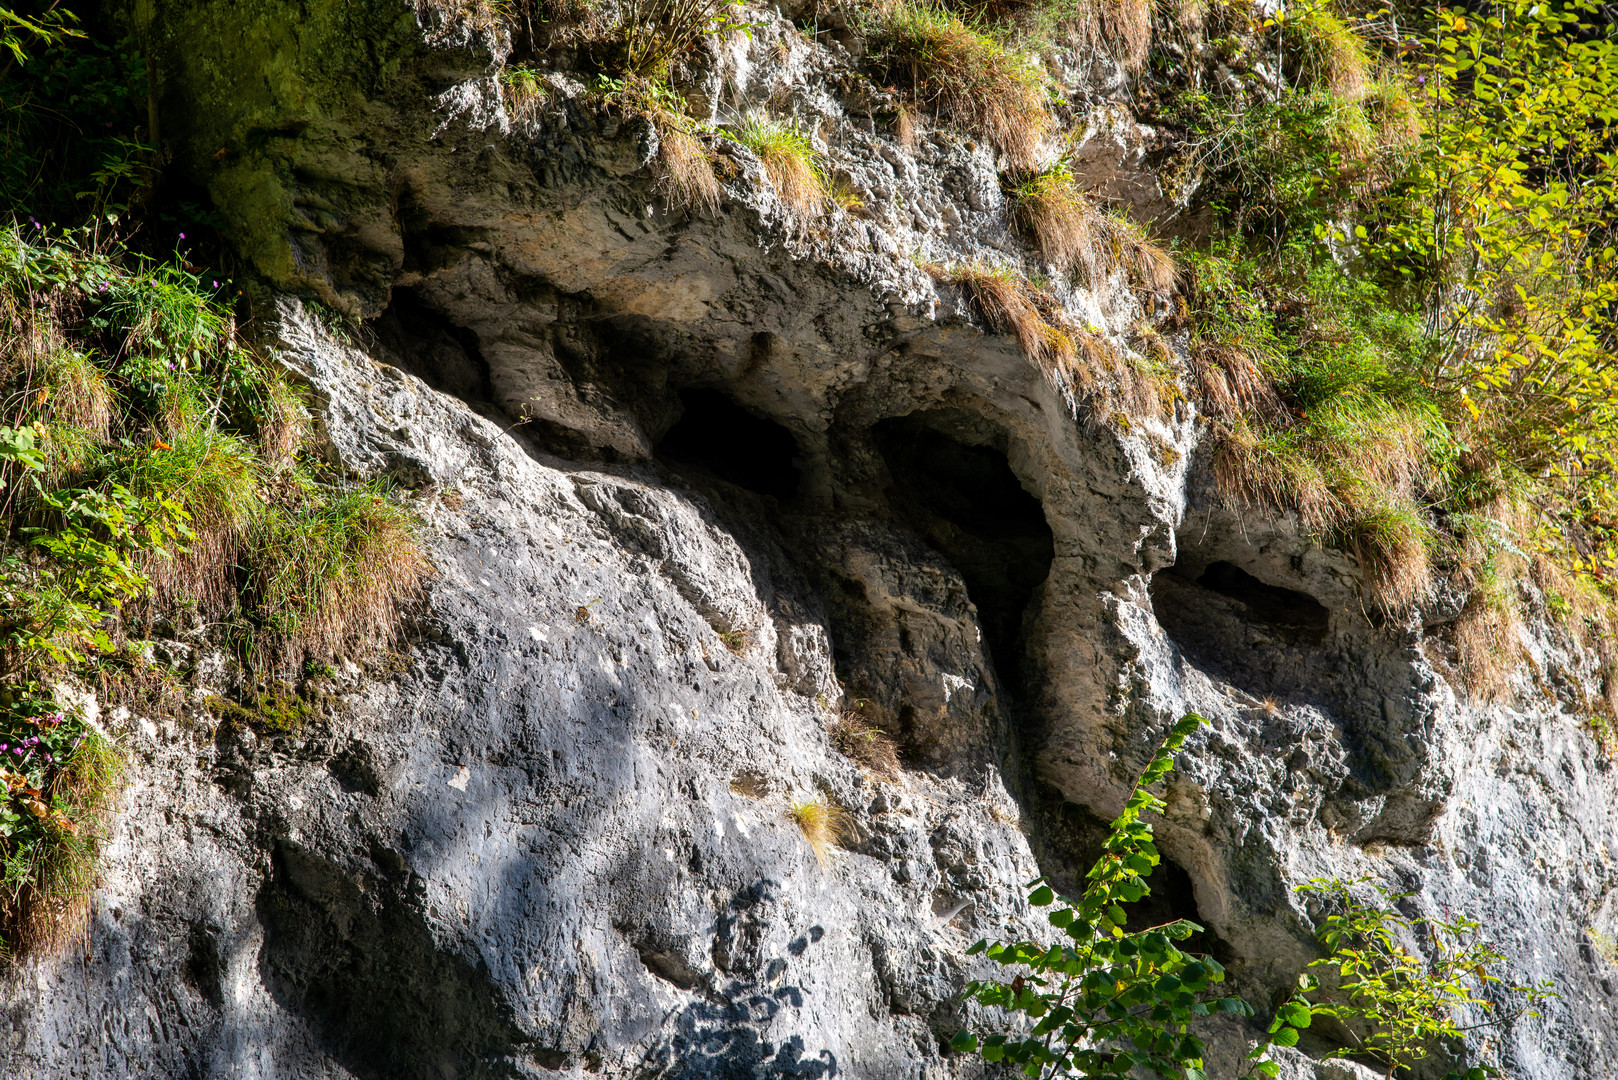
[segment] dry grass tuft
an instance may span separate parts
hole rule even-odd
[[[723,191],[714,170],[712,155],[700,139],[685,130],[671,118],[661,117],[657,120],[659,135],[659,160],[662,170],[659,186],[669,204],[694,212],[714,213],[718,210]]]
[[[1283,416],[1285,408],[1271,380],[1267,378],[1246,350],[1231,344],[1200,339],[1194,340],[1190,355],[1191,372],[1205,410],[1210,416],[1228,423],[1237,423],[1248,417],[1271,421]]]
[[[1099,215],[1098,221],[1104,245],[1114,263],[1127,271],[1135,288],[1157,297],[1167,298],[1176,290],[1179,276],[1178,267],[1172,254],[1166,248],[1150,239],[1142,227],[1118,213],[1105,212]]]
[[[1214,452],[1212,469],[1216,488],[1226,508],[1237,511],[1254,505],[1297,514],[1304,529],[1312,535],[1323,535],[1342,522],[1342,508],[1319,465],[1307,456],[1291,452],[1273,436],[1262,435],[1243,419],[1227,427]]]
[[[797,212],[806,216],[818,214],[827,193],[825,178],[808,135],[794,124],[755,114],[746,120],[735,131],[734,138],[758,157],[779,197]]]
[[[929,267],[934,276],[966,290],[988,330],[1013,335],[1024,354],[1078,407],[1083,406],[1092,414],[1116,419],[1163,414],[1168,402],[1167,384],[1175,380],[1172,368],[1137,364],[1114,348],[1100,332],[1073,324],[1057,300],[1009,268],[969,264],[943,268]]]
[[[898,106],[895,121],[895,137],[899,147],[907,152],[914,152],[918,144],[918,135],[916,121],[916,116],[912,108],[902,102]]]
[[[878,726],[860,714],[860,702],[855,702],[852,707],[845,707],[828,726],[827,731],[832,744],[840,753],[877,775],[892,778],[899,776],[901,766],[896,741]]]
[[[1480,701],[1493,702],[1505,699],[1511,688],[1510,676],[1515,667],[1515,642],[1519,626],[1514,608],[1497,604],[1488,595],[1473,593],[1452,626],[1452,639],[1462,680],[1469,695]]]
[[[1044,139],[1054,124],[1045,104],[1044,79],[1028,60],[939,5],[895,0],[877,12],[870,37],[874,59],[885,68],[887,78],[905,88],[919,105],[947,113],[961,123],[978,130],[998,148],[1015,168],[1030,169],[1036,167]]]
[[[1362,105],[1377,142],[1384,149],[1396,152],[1409,151],[1418,145],[1426,129],[1422,110],[1405,83],[1397,75],[1377,79],[1367,88]]]
[[[1368,512],[1357,514],[1352,526],[1351,547],[1367,573],[1373,597],[1387,610],[1398,610],[1416,601],[1431,588],[1433,574],[1432,553],[1436,540],[1434,529],[1419,508],[1412,504],[1390,500],[1379,504]]]
[[[1152,0],[1099,0],[1097,20],[1101,38],[1106,44],[1108,51],[1125,70],[1131,72],[1138,71],[1148,56],[1152,38]]]
[[[279,370],[268,368],[265,372],[262,415],[258,424],[258,447],[266,461],[275,462],[289,458],[310,435],[310,420],[302,390]]]
[[[112,395],[105,375],[89,356],[82,352],[64,347],[53,350],[42,357],[33,381],[40,414],[52,424],[66,424],[100,441],[109,437],[113,418]]]
[[[798,826],[822,867],[828,866],[831,848],[843,838],[848,822],[847,812],[823,794],[810,799],[795,802],[787,810],[787,818]]]
[[[171,435],[172,444],[156,439],[123,454],[115,467],[132,493],[146,500],[169,498],[185,508],[190,537],[169,551],[152,548],[146,551],[142,563],[158,596],[185,596],[209,610],[221,611],[235,603],[236,572],[243,535],[263,508],[259,487],[262,477],[258,456],[249,440],[208,427],[192,426]]]
[[[1034,300],[1032,287],[1019,273],[1007,267],[993,267],[980,264],[965,264],[935,271],[935,275],[966,290],[989,329],[1014,336],[1026,357],[1043,367],[1061,367],[1072,361],[1075,344],[1062,326],[1049,324]]]
[[[1103,256],[1101,215],[1088,197],[1078,189],[1066,165],[1060,165],[1033,177],[1018,186],[1013,193],[1015,221],[1032,235],[1039,249],[1051,266],[1063,272],[1083,270],[1090,286],[1097,286],[1107,277],[1110,268]]]

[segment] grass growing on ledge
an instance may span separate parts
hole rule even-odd
[[[734,140],[752,151],[759,159],[777,194],[788,206],[804,216],[817,215],[827,194],[825,176],[808,135],[793,123],[755,114],[744,120],[733,132]]]
[[[379,489],[351,486],[318,469],[297,452],[306,429],[296,392],[268,361],[240,344],[231,312],[198,277],[177,265],[152,263],[76,234],[49,234],[0,228],[0,396],[9,411],[0,420],[0,956],[56,947],[76,933],[93,884],[124,761],[111,735],[58,695],[57,687],[93,687],[102,702],[124,698],[139,707],[141,687],[152,681],[138,633],[147,620],[184,604],[211,622],[247,628],[244,637],[214,644],[238,649],[245,663],[271,668],[390,642],[427,569],[409,512]]]
[[[1165,248],[1151,241],[1142,228],[1119,213],[1100,209],[1078,187],[1065,160],[1020,182],[1011,192],[1014,219],[1033,239],[1051,265],[1066,273],[1081,271],[1090,287],[1099,288],[1116,270],[1123,269],[1136,289],[1165,299],[1175,288],[1179,272],[1173,256]]]
[[[845,706],[827,726],[828,735],[834,748],[846,757],[879,776],[893,778],[898,776],[901,768],[897,744],[891,736],[861,714],[857,702],[852,706]]]
[[[869,36],[872,62],[880,69],[883,81],[897,83],[921,107],[947,114],[966,127],[980,132],[1005,155],[1014,168],[1029,169],[1036,166],[1043,140],[1054,124],[1045,104],[1044,80],[1036,68],[999,38],[938,5],[897,0],[874,14]]]

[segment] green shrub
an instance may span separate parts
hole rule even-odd
[[[1307,975],[1300,979],[1301,992],[1278,1008],[1268,1039],[1254,1053],[1263,1053],[1269,1045],[1296,1046],[1300,1032],[1322,1016],[1351,1026],[1356,1042],[1327,1052],[1328,1058],[1369,1057],[1387,1067],[1387,1075],[1404,1074],[1482,1031],[1500,1028],[1524,1016],[1538,1016],[1536,1006],[1555,995],[1553,983],[1507,986],[1494,971],[1509,958],[1484,938],[1480,924],[1465,917],[1408,917],[1393,906],[1414,894],[1390,892],[1367,878],[1352,882],[1318,879],[1298,888],[1324,908],[1314,935],[1330,954],[1309,963],[1322,977]],[[1478,1065],[1446,1074],[1445,1080],[1480,1080],[1501,1075],[1494,1067]],[[1376,899],[1366,904],[1353,896],[1356,889],[1375,894]],[[1504,1011],[1503,1002],[1514,1001],[1515,1009]]]
[[[1043,878],[1030,883],[1029,904],[1049,911],[1045,918],[1066,939],[1052,945],[1040,941],[978,942],[967,950],[1011,970],[1007,976],[970,981],[965,993],[981,1005],[1022,1015],[1027,1025],[1008,1033],[980,1035],[963,1029],[951,1042],[957,1053],[979,1052],[988,1062],[1003,1062],[1032,1077],[1126,1077],[1145,1074],[1205,1080],[1202,1040],[1191,1027],[1212,1015],[1252,1016],[1252,1009],[1238,997],[1217,995],[1226,973],[1214,958],[1186,953],[1180,945],[1204,928],[1185,920],[1129,932],[1126,906],[1151,894],[1146,879],[1161,861],[1145,814],[1162,812],[1166,805],[1148,790],[1173,769],[1173,755],[1204,720],[1193,713],[1176,724],[1138,780],[1086,880],[1085,892],[1076,901],[1057,896]]]

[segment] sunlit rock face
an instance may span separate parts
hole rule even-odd
[[[1042,933],[1023,886],[1040,873],[1075,890],[1140,767],[1175,718],[1192,709],[1210,718],[1171,774],[1147,921],[1193,917],[1238,991],[1263,1010],[1317,954],[1300,882],[1370,876],[1411,895],[1411,911],[1471,913],[1510,957],[1509,981],[1555,980],[1562,997],[1495,1038],[1490,1052],[1517,1078],[1584,1080],[1618,1066],[1607,1002],[1612,971],[1584,931],[1613,931],[1614,777],[1577,715],[1588,673],[1542,624],[1530,624],[1515,696],[1479,706],[1454,687],[1440,637],[1451,609],[1389,618],[1364,599],[1353,559],[1305,539],[1294,522],[1227,508],[1212,496],[1192,405],[1119,424],[970,320],[966,300],[921,267],[991,258],[1015,246],[991,150],[939,127],[907,145],[841,45],[809,43],[775,12],[710,56],[691,100],[721,120],[768,101],[812,127],[833,169],[868,196],[864,217],[836,208],[805,220],[779,203],[750,153],[723,143],[725,201],[713,215],[672,210],[656,190],[654,129],[607,112],[560,72],[542,109],[510,115],[490,64],[505,47],[391,2],[293,5],[173,1],[130,9],[155,51],[162,113],[179,174],[209,193],[255,282],[256,331],[303,382],[331,464],[409,492],[437,573],[397,652],[339,669],[329,715],[290,735],[217,724],[199,703],[240,676],[208,660],[207,628],[174,631],[193,708],[152,716],[109,715],[135,760],[88,930],[67,954],[7,969],[0,984],[0,1073],[20,1078],[947,1077],[984,1071],[946,1046],[963,1023],[994,1023],[959,1001],[977,938]],[[1153,134],[1110,98],[1074,124],[1080,172],[1145,218],[1176,212],[1153,171]],[[1154,310],[1119,278],[1061,299],[1119,351]],[[901,776],[863,772],[828,741],[827,723],[855,703],[901,745]],[[787,811],[817,797],[846,813],[841,839],[821,862]],[[1211,1075],[1233,1077],[1252,1031],[1212,1028]],[[1369,1076],[1360,1066],[1296,1054],[1285,1065],[1296,1080]]]

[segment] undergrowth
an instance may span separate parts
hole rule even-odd
[[[0,953],[52,947],[73,933],[88,895],[122,765],[121,753],[84,702],[131,699],[153,680],[142,633],[179,604],[224,630],[216,642],[249,669],[269,673],[387,643],[399,631],[401,612],[428,573],[411,514],[379,487],[350,485],[299,453],[306,426],[299,396],[271,360],[244,344],[221,288],[174,262],[147,261],[90,234],[11,226],[0,230],[0,386],[6,411],[0,431],[0,782]]]
[[[1390,15],[1353,24],[1328,3],[1307,6],[1247,31],[1282,53],[1296,84],[1261,101],[1232,91],[1187,87],[1162,112],[1188,134],[1187,157],[1200,171],[1217,227],[1212,245],[1190,256],[1185,306],[1193,387],[1215,429],[1215,479],[1227,503],[1295,513],[1307,532],[1357,554],[1376,604],[1396,610],[1434,594],[1438,583],[1466,599],[1448,628],[1449,662],[1476,699],[1504,697],[1523,663],[1520,625],[1532,596],[1600,660],[1608,693],[1615,685],[1604,644],[1612,631],[1618,551],[1618,392],[1612,379],[1612,314],[1618,287],[1610,230],[1618,189],[1601,161],[1614,127],[1606,102],[1618,88],[1611,30],[1586,23],[1588,4],[1507,4],[1485,19],[1440,10],[1418,31],[1397,32]]]

